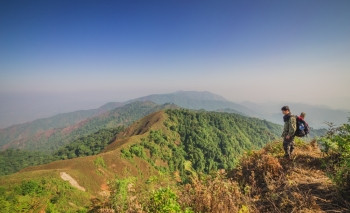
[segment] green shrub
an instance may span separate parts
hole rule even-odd
[[[95,166],[99,167],[106,168],[106,165],[103,158],[104,157],[98,156],[94,161]]]
[[[146,157],[143,146],[142,146],[138,144],[135,144],[130,147],[130,152],[131,154],[144,159]]]
[[[129,148],[123,148],[121,151],[121,157],[128,159],[132,158],[133,157],[131,152],[130,152]]]
[[[19,187],[18,189],[21,195],[34,195],[43,193],[44,189],[42,185],[36,181],[30,180],[28,181],[23,181]]]
[[[117,212],[127,212],[129,209],[131,200],[131,195],[134,191],[133,186],[136,180],[136,178],[127,178],[123,179],[115,179],[111,186],[112,190],[113,190],[111,198],[112,206]]]
[[[160,189],[154,192],[153,193],[150,198],[147,206],[146,209],[147,212],[162,213],[174,213],[181,212],[181,207],[177,200],[178,199],[175,193],[169,188],[160,188]]]
[[[45,212],[75,212],[88,206],[89,202],[89,198],[86,192],[85,192],[72,188],[68,182],[52,177],[47,178],[27,180],[19,184],[10,185],[6,187],[6,191],[2,190],[5,188],[0,188],[0,212],[31,212],[40,208],[46,207]],[[66,204],[70,202],[76,204],[74,206]]]
[[[324,163],[329,174],[334,181],[340,188],[342,191],[347,192],[348,196],[350,191],[350,117],[348,123],[344,124],[339,127],[335,127],[331,124],[327,134],[323,137],[320,140],[322,151],[326,153],[327,155],[326,159],[325,159]]]

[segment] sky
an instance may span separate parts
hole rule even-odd
[[[256,102],[285,101],[329,106],[333,108],[350,109],[350,0],[316,0],[252,1],[248,0],[236,1],[148,0],[73,0],[47,1],[1,0],[0,5],[0,120],[7,124],[12,124],[59,113],[82,109],[96,108],[109,101],[123,101],[155,93],[167,93],[182,90],[208,91],[221,95],[230,101],[239,102],[247,101]]]

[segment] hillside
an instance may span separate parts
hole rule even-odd
[[[11,129],[5,133],[6,141],[12,140],[10,142],[2,144],[1,148],[2,150],[10,148],[29,150],[52,152],[73,141],[79,138],[93,133],[106,128],[114,128],[121,125],[128,125],[137,120],[151,113],[168,106],[166,105],[160,105],[150,102],[133,102],[98,115],[84,120],[78,123],[62,128],[54,128],[27,135],[25,133],[15,137],[8,136],[7,133],[11,133]]]
[[[222,212],[226,213],[233,212],[272,212],[276,213],[287,212],[350,212],[350,201],[345,197],[350,195],[340,194],[340,189],[328,176],[323,165],[327,159],[318,147],[316,141],[309,144],[297,140],[295,151],[292,160],[287,160],[283,157],[284,152],[280,141],[267,144],[263,149],[249,153],[241,158],[238,166],[233,170],[226,173],[223,169],[211,175],[198,178],[194,177],[191,183],[181,188],[179,193],[178,202],[183,206],[190,206],[194,212]]]
[[[269,141],[274,139],[280,130],[280,126],[264,121],[228,113],[196,112],[185,110],[166,110],[149,115],[135,123],[117,136],[117,140],[109,145],[103,153],[97,155],[77,158],[61,161],[57,161],[44,165],[24,169],[18,173],[0,178],[1,185],[6,190],[5,195],[9,195],[15,187],[27,187],[26,184],[45,189],[45,195],[36,192],[36,189],[27,194],[16,195],[18,202],[22,202],[19,208],[26,208],[45,209],[52,205],[65,210],[70,209],[80,209],[76,206],[88,208],[90,200],[85,198],[91,196],[101,201],[106,201],[113,188],[109,183],[114,180],[117,174],[117,181],[134,176],[143,187],[149,185],[151,179],[164,180],[168,185],[177,181],[189,181],[189,175],[193,172],[201,172],[208,173],[223,168],[232,169],[237,162],[238,157],[247,149],[261,146]],[[68,186],[62,179],[61,175],[73,178],[79,186],[85,189],[82,191]],[[55,183],[63,187],[61,191],[55,188]],[[151,181],[155,187],[164,184]],[[63,197],[56,197],[56,193],[65,193]],[[75,202],[77,194],[84,198]],[[51,202],[53,198],[56,202]]]
[[[179,91],[179,92],[164,94],[155,94],[138,98],[128,102],[137,101],[151,101],[158,104],[173,103],[181,107],[189,109],[194,109],[198,110],[202,109],[210,111],[214,111],[236,113],[267,120],[274,123],[283,124],[282,117],[280,111],[281,106],[286,105],[290,105],[293,113],[298,114],[301,112],[307,112],[307,120],[311,128],[315,129],[316,133],[321,128],[327,128],[326,122],[332,122],[338,125],[345,123],[349,114],[349,110],[337,110],[322,106],[317,106],[308,104],[296,103],[254,103],[250,102],[236,103],[228,100],[221,96],[209,92],[187,91]],[[325,131],[321,132],[325,134]]]
[[[85,156],[95,155],[99,153],[106,148],[106,146],[115,140],[116,136],[119,132],[123,131],[124,127],[123,126],[119,126],[115,128],[101,129],[93,133],[86,136],[81,137],[74,140],[53,153],[41,152],[37,151],[33,151],[14,149],[7,149],[0,152],[0,176],[14,173],[20,170],[29,166],[33,166],[48,163],[53,161],[60,160],[68,159]]]
[[[74,125],[78,123],[91,117],[98,116],[96,115],[102,114],[110,110],[114,109],[123,105],[122,103],[109,103],[102,106],[96,109],[86,110],[82,110],[68,113],[58,114],[58,115],[46,118],[38,119],[34,121],[21,124],[14,125],[8,128],[0,129],[0,146],[4,145],[12,141],[30,137],[42,132],[53,129],[62,128]]]
[[[181,107],[198,110],[203,109],[211,111],[216,111],[243,114],[268,120],[274,122],[281,123],[281,115],[278,113],[280,106],[269,107],[269,112],[265,107],[252,104],[247,104],[245,106],[231,102],[220,96],[209,92],[182,91],[174,93],[151,95],[128,101],[124,103],[118,103],[112,102],[93,110],[85,110],[69,113],[62,114],[48,118],[38,120],[24,124],[17,125],[4,129],[0,129],[0,149],[3,150],[10,148],[17,148],[25,150],[32,150],[51,151],[56,150],[61,147],[80,137],[90,134],[104,128],[113,128],[117,125],[127,125],[147,114],[137,112],[137,107],[148,112],[153,112],[157,110],[156,106],[154,110],[150,110],[142,106],[136,106],[141,102],[145,102],[150,101],[159,105],[173,103]],[[329,110],[322,111],[322,113],[314,114],[319,111],[311,107],[303,107],[299,109],[307,112],[307,120],[312,127],[317,126],[320,122],[338,120],[340,114],[336,116],[332,116],[332,112],[328,117]],[[325,133],[325,130],[316,130],[312,132],[311,137],[318,136]],[[121,119],[117,122],[112,120],[118,120],[118,117],[123,117],[125,113],[127,117]],[[128,108],[133,108],[135,117]],[[345,117],[344,113],[340,115]]]

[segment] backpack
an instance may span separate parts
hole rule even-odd
[[[300,117],[298,116],[296,116],[296,120],[297,128],[295,134],[295,136],[299,137],[303,137],[307,135],[308,134],[309,134],[310,129],[307,123],[307,122]]]

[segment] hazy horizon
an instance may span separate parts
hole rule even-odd
[[[307,1],[138,1],[31,1],[26,2],[14,0],[0,2],[0,120],[13,124],[75,110],[96,108],[109,101],[123,101],[151,94],[169,93],[181,90],[189,91],[208,91],[220,95],[233,102],[294,102],[326,106],[336,109],[350,109],[350,1],[311,0]],[[23,117],[20,122],[17,117]]]
[[[38,119],[45,118],[64,113],[82,110],[96,109],[110,102],[123,102],[149,95],[158,94],[165,94],[178,92],[183,90],[179,90],[177,91],[170,91],[167,93],[153,93],[137,96],[125,97],[118,100],[106,99],[95,99],[94,96],[89,99],[76,99],[76,97],[73,93],[69,96],[49,97],[45,96],[39,97],[30,97],[26,96],[19,99],[9,100],[5,102],[9,105],[2,104],[2,107],[0,111],[0,117],[2,117],[0,124],[0,129],[14,125],[32,121]],[[247,102],[255,104],[261,104],[261,106],[276,106],[276,113],[279,113],[279,107],[286,104],[291,104],[292,106],[296,104],[304,104],[317,107],[338,110],[350,111],[350,109],[340,108],[333,108],[329,106],[304,102],[282,101],[276,100],[272,102],[265,101],[261,102],[248,101],[233,101],[222,95],[216,93],[212,93],[221,96],[227,100],[240,104]],[[198,92],[213,92],[209,91],[195,91]],[[29,105],[28,103],[35,101]],[[17,103],[13,101],[19,101]]]

